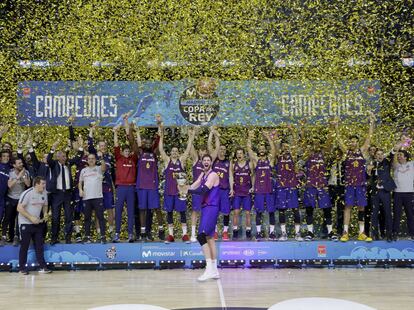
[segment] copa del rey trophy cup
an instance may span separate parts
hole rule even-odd
[[[180,172],[176,174],[176,180],[178,185],[181,186],[185,185],[187,181],[187,177],[186,173],[182,172]],[[187,194],[183,192],[180,191],[179,194],[179,199],[182,200],[186,200],[187,198]]]

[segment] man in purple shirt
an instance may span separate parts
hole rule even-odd
[[[188,129],[188,140],[185,152],[181,156],[179,153],[178,147],[172,147],[169,157],[164,150],[164,135],[162,123],[159,123],[159,134],[160,138],[159,145],[159,150],[161,158],[164,164],[165,187],[164,192],[164,209],[167,213],[168,231],[168,235],[165,241],[167,243],[174,242],[173,223],[173,211],[179,212],[182,228],[182,240],[187,243],[191,242],[187,233],[186,212],[187,208],[186,201],[179,199],[179,195],[176,178],[178,174],[184,172],[185,164],[191,150],[195,135],[194,129]]]
[[[213,162],[212,170],[216,172],[219,177],[220,183],[220,187],[219,196],[220,194],[219,205],[220,213],[223,214],[223,227],[222,240],[225,241],[229,240],[228,230],[230,219],[231,204],[230,201],[230,161],[226,158],[226,154],[227,150],[226,146],[220,144],[220,137],[219,133],[216,128],[212,127],[208,139],[208,150],[211,155]],[[218,238],[218,231],[216,226],[216,228],[214,237],[216,241]],[[213,150],[212,142],[215,137],[215,147]]]
[[[192,170],[192,181],[196,181],[201,174],[203,173],[204,169],[202,162],[202,157],[207,154],[207,145],[202,145],[198,147],[198,152],[193,146],[191,152],[191,156],[193,161]],[[196,228],[197,218],[200,213],[202,205],[202,195],[196,194],[192,194],[192,202],[191,225],[191,233],[190,242],[197,242],[196,235]]]
[[[320,139],[315,139],[310,146],[310,153],[307,157],[305,163],[305,172],[306,180],[304,198],[304,205],[306,209],[306,215],[307,233],[305,237],[306,242],[314,239],[313,221],[314,221],[313,213],[315,208],[317,207],[323,210],[324,218],[328,234],[328,238],[333,241],[337,241],[338,237],[333,233],[332,226],[332,210],[330,198],[328,190],[328,175],[327,164],[325,156],[328,146],[325,147]]]
[[[212,159],[210,155],[207,154],[202,157],[202,163],[204,167],[204,172],[199,177],[191,186],[185,185],[180,187],[180,192],[188,192],[192,194],[197,194],[202,196],[202,207],[199,231],[197,238],[202,248],[203,253],[206,259],[206,271],[197,280],[201,282],[211,279],[219,279],[220,277],[217,267],[217,251],[214,237],[215,229],[219,212],[219,176],[212,169]]]
[[[344,221],[344,231],[340,240],[343,242],[349,241],[349,225],[351,214],[351,208],[355,205],[358,209],[358,215],[359,231],[358,240],[369,242],[373,240],[365,234],[364,215],[364,209],[367,204],[366,189],[366,172],[365,165],[371,138],[374,131],[375,117],[373,113],[369,111],[369,120],[370,124],[368,134],[362,147],[359,147],[359,138],[355,135],[350,136],[349,141],[349,147],[347,147],[339,137],[338,121],[334,123],[337,133],[338,143],[342,151],[346,154],[345,161],[345,198]]]
[[[274,240],[276,239],[275,230],[275,209],[273,188],[272,179],[272,172],[276,155],[276,149],[269,132],[265,131],[264,136],[268,142],[270,147],[270,151],[269,153],[264,144],[260,144],[257,153],[252,150],[252,140],[254,136],[254,132],[251,129],[248,136],[247,147],[250,159],[253,165],[254,173],[254,181],[253,185],[254,199],[254,205],[256,213],[256,228],[257,232],[256,239],[260,240],[264,238],[264,233],[262,230],[262,216],[264,212],[268,212],[269,216],[269,239]],[[248,227],[246,227],[246,237],[249,238]]]
[[[246,234],[248,238],[250,237],[251,225],[250,213],[252,205],[251,196],[252,188],[253,164],[246,159],[244,150],[239,147],[236,151],[236,160],[231,164],[230,171],[230,196],[233,197],[233,208],[234,212],[233,217],[233,240],[237,240],[238,236],[239,219],[241,210],[246,211]]]

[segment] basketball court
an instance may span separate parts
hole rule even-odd
[[[33,271],[28,277],[15,273],[0,273],[0,303],[3,308],[14,309],[102,309],[155,309],[153,306],[169,309],[305,309],[411,309],[414,302],[413,291],[414,291],[413,270],[395,268],[387,269],[369,268],[361,269],[351,268],[329,269],[247,269],[221,269],[221,279],[200,283],[195,280],[203,271],[188,269],[160,270],[133,270],[81,271],[56,271],[49,275],[41,275]]]

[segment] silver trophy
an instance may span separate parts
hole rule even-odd
[[[181,186],[185,185],[187,181],[187,177],[186,173],[182,172],[178,172],[180,173],[176,173],[176,177],[177,183],[180,187]],[[183,192],[180,191],[179,193],[179,199],[182,200],[187,200],[187,194]],[[180,188],[178,189],[180,190]]]

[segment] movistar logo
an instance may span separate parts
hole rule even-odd
[[[143,251],[142,253],[142,257],[146,258],[151,257],[171,257],[176,255],[176,253],[171,251],[161,252],[157,251],[153,251],[149,250],[147,251]]]

